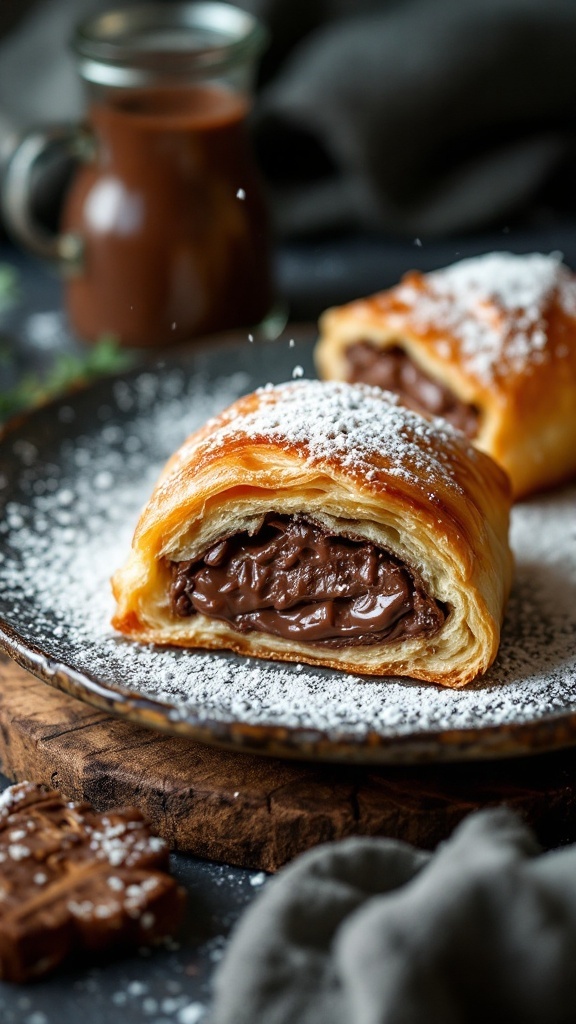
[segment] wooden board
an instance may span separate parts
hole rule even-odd
[[[471,810],[503,802],[517,809],[536,830],[542,844],[549,847],[576,840],[576,750],[506,761],[410,767],[366,768],[309,764],[227,752],[182,739],[155,733],[110,716],[45,685],[0,654],[0,763],[5,774],[15,780],[30,779],[56,787],[71,799],[88,799],[100,810],[124,803],[138,804],[173,848],[231,864],[273,871],[299,853],[315,844],[353,834],[394,836],[429,849],[448,836],[458,822]]]

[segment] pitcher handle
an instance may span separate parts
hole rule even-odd
[[[43,154],[51,149],[60,148],[69,155],[82,160],[90,159],[93,154],[93,141],[87,130],[76,125],[64,124],[35,129],[24,135],[12,153],[4,173],[0,197],[4,222],[13,238],[38,256],[56,263],[71,271],[78,270],[82,264],[83,244],[81,237],[73,233],[51,233],[36,222],[32,209],[32,177],[36,163]]]

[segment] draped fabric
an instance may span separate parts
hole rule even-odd
[[[511,1024],[567,1024],[576,1020],[574,966],[576,955],[576,846],[540,855],[532,834],[512,812],[502,808],[473,814],[433,856],[391,839],[353,838],[326,845],[303,855],[267,883],[262,893],[240,920],[216,977],[216,999],[210,1024],[383,1024],[485,1024],[486,1020],[501,1020]]]

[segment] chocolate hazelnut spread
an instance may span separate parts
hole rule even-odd
[[[410,358],[402,348],[394,346],[382,350],[362,339],[346,349],[346,356],[349,366],[348,381],[352,383],[360,382],[381,387],[397,394],[404,405],[422,414],[441,416],[471,439],[478,433],[479,412],[473,405],[460,401],[448,388],[427,376]]]
[[[186,617],[196,612],[226,621],[241,632],[256,630],[307,643],[318,643],[335,647],[377,643],[437,633],[445,621],[446,608],[427,594],[413,573],[395,557],[368,541],[332,535],[317,524],[302,517],[269,514],[257,534],[239,533],[214,544],[200,560],[169,563],[172,576],[169,593],[174,615]]]

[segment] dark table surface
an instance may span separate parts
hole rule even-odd
[[[177,853],[171,858],[174,873],[189,892],[188,912],[179,940],[155,950],[143,949],[131,957],[65,972],[33,985],[18,987],[0,983],[0,1021],[4,1024],[129,1024],[146,1021],[152,1024],[198,1024],[206,1017],[211,973],[221,957],[232,925],[267,879],[263,874],[208,862]],[[433,269],[462,258],[495,249],[523,252],[561,250],[569,266],[576,266],[576,224],[541,215],[523,228],[506,228],[465,240],[452,239],[432,244],[415,240],[352,238],[284,246],[277,255],[278,292],[287,299],[291,321],[314,320],[323,308],[390,285],[409,268]],[[83,345],[69,334],[61,303],[61,285],[57,272],[4,243],[0,243],[0,263],[17,269],[19,300],[0,315],[0,395],[28,372],[41,372],[52,364],[57,353],[82,353]],[[9,783],[0,775],[1,788]]]

